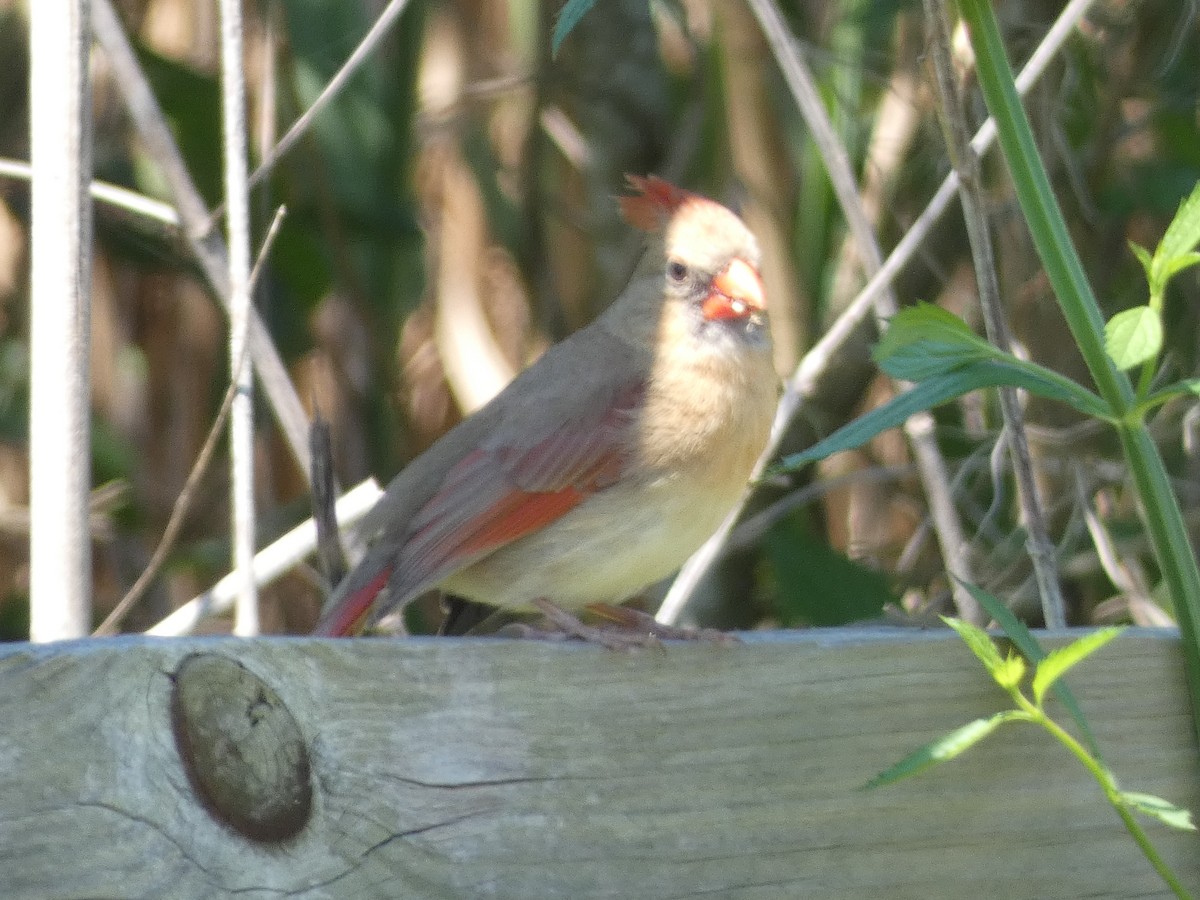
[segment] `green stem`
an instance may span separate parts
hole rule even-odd
[[[1103,336],[1104,321],[1077,255],[1038,154],[1031,129],[1020,102],[990,0],[959,0],[960,10],[969,27],[981,88],[988,108],[997,123],[998,138],[1033,239],[1069,327],[1100,393],[1114,411],[1121,414],[1133,403],[1133,390],[1127,378],[1115,366],[1106,353]]]
[[[1163,579],[1174,602],[1174,612],[1180,627],[1193,710],[1194,727],[1200,728],[1200,711],[1196,708],[1200,693],[1200,645],[1197,641],[1197,627],[1200,623],[1200,575],[1182,514],[1173,491],[1161,456],[1144,424],[1140,421],[1119,424],[1117,430],[1135,487],[1144,511],[1143,519],[1156,555]]]
[[[1143,363],[1137,387],[1137,400],[1139,404],[1144,401],[1148,395],[1153,382],[1153,378],[1157,363],[1157,355]]]
[[[1127,376],[1117,368],[1105,351],[1102,317],[1079,260],[1037,152],[1029,122],[1020,103],[990,0],[958,0],[960,11],[969,28],[980,84],[988,107],[997,124],[998,138],[1035,245],[1068,325],[1103,399],[1112,411],[1142,507],[1143,517],[1163,578],[1169,588],[1180,627],[1190,693],[1193,724],[1200,737],[1200,638],[1195,627],[1200,623],[1200,575],[1179,507],[1167,480],[1165,466],[1140,417],[1135,414],[1135,394]]]
[[[1018,701],[1025,711],[1031,713],[1034,719],[1045,728],[1077,757],[1093,776],[1122,820],[1126,828],[1153,867],[1163,880],[1181,900],[1188,900],[1190,895],[1168,864],[1163,860],[1127,804],[1111,772],[1094,758],[1077,740],[1026,698],[1021,695]]]

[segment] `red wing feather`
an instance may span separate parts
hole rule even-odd
[[[384,539],[348,578],[368,579],[326,610],[314,633],[326,635],[348,635],[361,626],[385,587],[388,592],[385,608],[395,608],[434,586],[448,575],[514,541],[550,525],[596,492],[616,482],[625,466],[629,429],[645,394],[642,385],[634,384],[614,393],[607,406],[592,416],[569,421],[534,443],[487,441],[450,468],[439,488],[410,521],[392,525],[407,532],[398,550],[387,551]],[[370,575],[362,566],[375,567]]]
[[[582,501],[588,495],[576,488],[572,487],[551,493],[545,492],[512,491],[499,504],[478,517],[463,531],[470,536],[458,546],[455,556],[472,558],[484,555],[508,543],[542,528],[559,518]]]
[[[439,490],[413,520],[395,568],[403,581],[392,588],[402,595],[428,588],[448,575],[507,544],[550,525],[595,492],[611,485],[619,478],[625,464],[627,431],[644,395],[640,384],[617,394],[602,415],[592,422],[574,422],[527,446],[486,446],[469,454],[449,471]]]
[[[347,636],[353,634],[361,626],[376,598],[388,583],[392,573],[392,569],[389,565],[375,575],[368,583],[340,601],[335,606],[324,613],[312,633],[318,636]]]

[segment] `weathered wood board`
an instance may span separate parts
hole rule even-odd
[[[0,647],[0,898],[382,897],[753,898],[795,897],[1038,898],[1167,896],[1167,892],[1082,768],[1044,734],[1022,725],[1003,730],[959,760],[887,789],[860,790],[868,778],[932,737],[1003,706],[1005,701],[958,639],[947,633],[823,631],[750,637],[740,646],[669,644],[664,650],[618,653],[587,646],[496,640],[322,641],[307,639],[116,639],[53,645]],[[197,651],[235,659],[276,691],[295,719],[311,760],[312,810],[298,834],[280,844],[250,840],[218,821],[200,803],[182,765],[169,714],[175,672],[184,658]],[[1172,632],[1132,631],[1080,667],[1072,684],[1122,785],[1200,810],[1200,764],[1188,717],[1178,643]],[[1151,836],[1187,884],[1200,891],[1200,840],[1150,823]]]

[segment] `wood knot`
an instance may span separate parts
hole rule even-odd
[[[210,814],[245,837],[262,842],[280,842],[299,834],[312,815],[311,758],[297,723],[279,695],[261,679],[234,660],[212,653],[195,653],[186,657],[175,672],[171,701],[171,720],[177,746],[192,787]]]

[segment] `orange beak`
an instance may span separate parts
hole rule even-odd
[[[703,302],[702,311],[705,318],[710,321],[717,320],[744,319],[754,314],[763,312],[766,308],[765,293],[762,281],[757,271],[742,259],[734,258],[713,279],[710,292]]]

